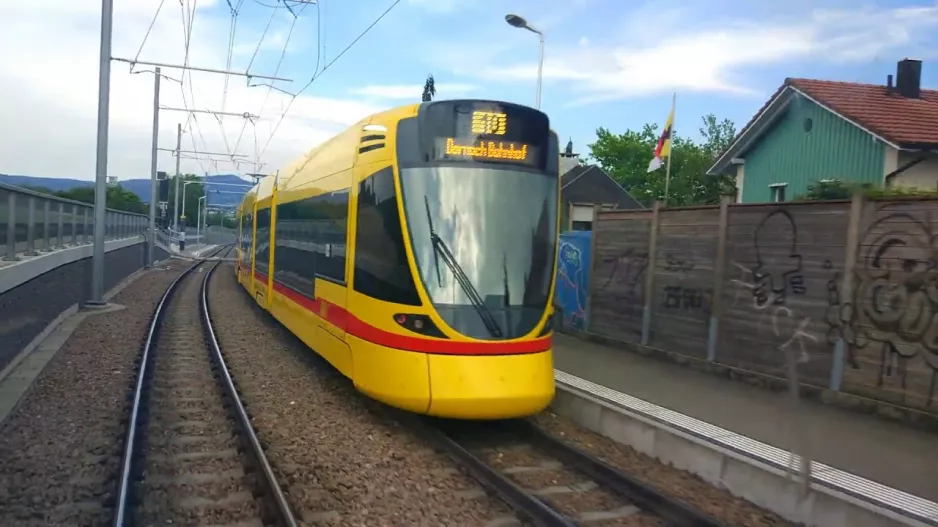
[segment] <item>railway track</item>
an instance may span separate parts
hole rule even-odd
[[[420,419],[416,425],[439,447],[459,463],[490,492],[497,495],[525,519],[538,526],[611,525],[698,527],[717,527],[723,524],[701,512],[640,482],[608,464],[548,434],[526,419],[484,423]]]
[[[156,308],[141,352],[124,447],[114,521],[114,526],[170,524],[226,525],[244,527],[271,525],[295,526],[296,522],[255,434],[222,356],[212,322],[207,300],[209,277],[218,264],[218,256],[232,248],[223,247],[210,256],[216,263],[198,261],[169,286]]]

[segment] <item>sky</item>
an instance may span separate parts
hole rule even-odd
[[[439,98],[485,98],[535,105],[538,35],[506,24],[505,14],[517,13],[545,35],[542,108],[563,142],[572,138],[575,151],[587,155],[599,126],[617,133],[651,122],[662,124],[676,92],[676,134],[696,137],[703,114],[732,119],[740,129],[788,76],[883,84],[901,58],[923,59],[923,88],[938,88],[938,2],[925,0],[743,2],[726,0],[703,0],[669,7],[659,2],[606,0],[340,0],[164,0],[114,0],[112,54],[114,58],[244,72],[293,80],[273,81],[257,78],[162,67],[159,121],[159,148],[175,149],[177,124],[183,124],[182,149],[222,155],[182,154],[183,173],[271,173],[370,113],[419,101],[425,76],[434,74]],[[101,2],[89,0],[2,1],[0,7],[4,28],[0,35],[0,173],[93,180],[96,162]],[[121,180],[146,177],[150,174],[154,91],[153,66],[111,60],[108,174]],[[158,152],[158,169],[173,173],[176,161],[170,151]],[[172,107],[231,112],[239,115],[188,114]]]

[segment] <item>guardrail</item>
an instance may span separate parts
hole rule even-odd
[[[93,240],[93,206],[82,202],[61,198],[11,185],[0,183],[0,251],[3,260],[14,261],[19,259],[19,254],[30,256],[63,248],[69,245],[91,244]],[[108,208],[106,214],[106,240],[132,237],[146,234],[148,223],[147,215],[126,212]]]

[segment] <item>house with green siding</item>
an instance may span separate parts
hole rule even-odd
[[[901,186],[938,191],[938,90],[920,89],[922,61],[906,59],[898,62],[895,85],[891,74],[884,85],[852,83],[808,79],[788,78],[742,130],[709,170],[707,174],[730,174],[736,177],[737,202],[748,203],[789,201],[804,193],[812,183],[832,179],[885,186]]]

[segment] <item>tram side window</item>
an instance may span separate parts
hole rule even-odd
[[[348,217],[348,188],[343,190],[292,202],[279,204],[277,210],[275,250],[275,279],[305,295],[312,297],[314,292],[313,278],[318,277],[341,283],[345,283],[345,271]]]
[[[251,259],[251,247],[253,223],[253,216],[250,214],[242,214],[241,235],[240,241],[242,252],[242,263],[250,267]]]
[[[354,289],[358,292],[376,299],[400,304],[418,306],[420,301],[406,255],[392,169],[388,167],[377,172],[361,182],[359,187],[355,257]]]
[[[256,234],[257,238],[254,243],[255,251],[255,269],[259,272],[266,275],[268,272],[268,266],[270,251],[270,230],[271,208],[259,209],[256,214]]]

